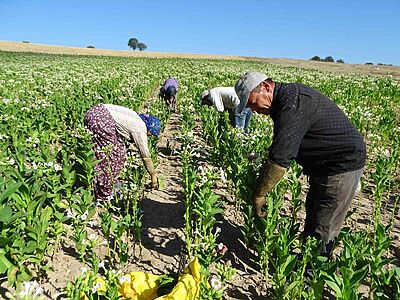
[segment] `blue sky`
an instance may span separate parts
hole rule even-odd
[[[0,0],[0,40],[23,41],[46,44],[85,47],[93,44],[96,48],[128,50],[127,41],[133,36],[148,45],[147,51],[216,54],[254,56],[263,57],[308,59],[315,55],[323,58],[329,55],[337,59],[343,59],[348,63],[361,63],[370,62],[400,65],[400,0],[382,0],[300,1],[234,1],[186,1],[180,0],[160,1],[142,1],[42,0],[19,1],[15,0]]]

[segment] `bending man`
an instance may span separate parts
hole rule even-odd
[[[249,72],[242,76],[235,85],[235,89],[240,99],[240,108],[249,107],[253,110],[266,115],[270,115],[274,123],[274,135],[268,159],[265,163],[257,180],[253,198],[253,204],[256,214],[261,217],[265,216],[264,207],[266,203],[265,197],[267,193],[271,191],[284,174],[290,160],[294,160],[303,167],[303,173],[309,176],[310,187],[306,200],[306,216],[304,232],[304,237],[313,236],[321,241],[321,254],[330,257],[333,248],[334,240],[340,231],[363,172],[366,158],[366,151],[363,139],[355,127],[339,107],[330,99],[316,90],[303,84],[293,83],[277,83],[264,74],[257,72]]]
[[[247,132],[250,121],[252,114],[251,108],[245,107],[240,113],[238,110],[240,101],[233,87],[216,87],[209,90],[203,91],[200,97],[201,101],[203,105],[213,106],[218,112],[222,112],[226,110],[229,112],[229,116],[230,122],[233,127],[240,128]]]

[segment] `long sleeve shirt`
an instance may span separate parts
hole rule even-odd
[[[110,104],[103,104],[109,112],[116,123],[117,133],[126,138],[130,141],[133,141],[140,153],[142,158],[150,157],[150,153],[148,147],[147,132],[147,128],[145,124],[138,114],[132,110],[128,108],[121,106]]]
[[[209,98],[213,104],[213,105],[218,112],[222,112],[226,109],[230,110],[237,106],[240,102],[240,101],[235,91],[234,87],[217,87],[209,90]]]
[[[304,174],[315,176],[327,176],[360,169],[365,166],[366,154],[365,144],[362,137],[343,111],[330,99],[311,87],[296,83],[284,84],[276,83],[270,113],[274,123],[274,137],[269,153],[269,159],[277,164],[287,167],[292,159],[296,160],[303,168]]]

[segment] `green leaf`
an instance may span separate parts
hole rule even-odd
[[[16,266],[12,265],[9,269],[8,267],[7,274],[7,279],[9,284],[12,285],[14,284],[16,280],[16,276],[18,271],[18,268]]]
[[[330,280],[326,280],[326,284],[335,291],[336,295],[336,297],[342,297],[342,292],[339,286],[334,282]]]
[[[14,265],[5,257],[5,253],[4,249],[0,249],[0,274],[2,274],[6,273],[8,269],[12,267]]]
[[[17,190],[19,189],[19,188],[22,184],[22,182],[17,182],[19,183],[16,183],[7,188],[0,196],[0,202],[7,198]]]
[[[292,281],[286,289],[285,294],[287,295],[291,293],[299,284],[300,286],[300,281],[293,281],[293,283]]]
[[[351,278],[351,286],[356,287],[356,285],[360,283],[363,278],[367,275],[368,271],[368,265],[361,269],[356,271]]]
[[[289,276],[293,271],[297,260],[295,256],[293,255],[289,255],[291,256],[288,256],[284,265],[285,267],[284,274],[285,276]]]
[[[26,246],[24,250],[25,253],[32,253],[36,250],[37,246],[37,242],[35,241],[29,241]]]
[[[6,206],[0,209],[0,222],[7,223],[9,223],[12,218],[12,209],[10,207]]]
[[[6,247],[4,246],[10,243],[10,238],[5,236],[0,236],[0,248],[2,247]]]

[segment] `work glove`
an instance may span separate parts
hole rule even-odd
[[[266,194],[270,192],[284,175],[286,169],[283,167],[269,160],[267,160],[263,166],[261,170],[260,174],[256,181],[255,190],[253,196],[253,208],[256,214],[260,217],[264,217],[266,214],[265,208],[266,200],[265,198]]]
[[[145,167],[150,175],[151,177],[151,184],[152,188],[158,189],[159,187],[157,176],[153,163],[150,157],[144,157],[143,160]]]
[[[158,179],[156,174],[154,173],[155,174],[151,175],[151,184],[152,188],[157,189],[159,189],[159,184]]]

